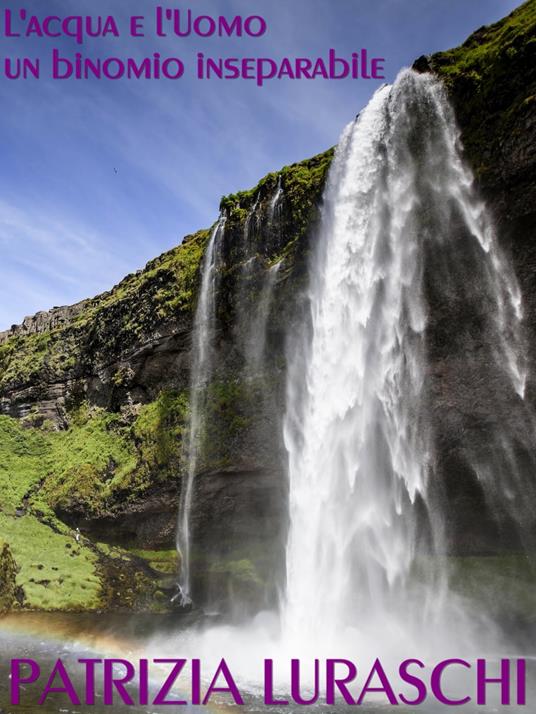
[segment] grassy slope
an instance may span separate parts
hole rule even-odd
[[[102,555],[128,560],[129,554],[121,549],[94,544],[83,538],[77,544],[73,531],[56,517],[52,507],[80,506],[86,513],[101,512],[116,488],[123,489],[123,480],[136,471],[140,455],[136,450],[128,429],[117,427],[117,417],[96,409],[91,413],[77,416],[66,432],[53,432],[25,427],[10,417],[0,416],[0,491],[3,496],[0,512],[0,533],[7,544],[18,568],[16,580],[24,607],[52,610],[78,610],[97,609],[105,605],[106,594],[99,562]],[[154,570],[165,573],[176,568],[174,553],[159,553],[132,554],[148,561]],[[148,414],[156,409],[151,404],[141,415],[132,429],[147,429],[147,418],[155,426],[154,437],[157,433],[158,420]],[[147,439],[146,449],[152,440]]]
[[[17,584],[23,588],[26,606],[47,609],[93,609],[99,606],[100,584],[96,571],[96,554],[85,546],[76,544],[72,534],[45,509],[44,518],[38,517],[31,508],[18,518],[17,511],[23,504],[24,497],[32,491],[37,491],[47,469],[50,436],[36,430],[25,430],[15,421],[6,417],[0,417],[0,490],[3,495],[0,514],[0,532],[9,545],[18,567]]]

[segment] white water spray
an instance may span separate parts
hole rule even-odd
[[[257,195],[253,205],[247,215],[244,225],[244,240],[245,248],[248,253],[251,251],[252,239],[257,228],[257,224],[258,220],[257,211],[259,203],[259,195]]]
[[[271,199],[269,204],[268,215],[269,223],[273,222],[274,218],[278,215],[281,207],[281,203],[283,195],[283,190],[281,181],[281,177],[279,176],[277,185],[274,193]]]
[[[357,120],[345,129],[331,169],[325,194],[318,248],[311,267],[310,334],[301,345],[295,343],[289,369],[287,412],[283,431],[289,456],[290,502],[290,529],[287,551],[287,587],[283,610],[283,632],[293,651],[323,645],[335,651],[345,632],[353,632],[358,646],[365,632],[382,637],[421,630],[444,614],[447,579],[441,561],[444,516],[432,500],[433,447],[427,427],[425,393],[427,311],[423,287],[424,254],[432,243],[439,249],[448,241],[455,222],[461,223],[480,253],[482,290],[489,305],[495,349],[518,394],[524,393],[524,368],[519,347],[520,300],[518,286],[500,252],[485,207],[472,190],[472,176],[461,160],[456,123],[441,86],[432,76],[403,71],[393,87],[381,87]],[[419,509],[429,513],[423,562],[436,562],[433,575],[416,587],[411,576],[419,564]]]

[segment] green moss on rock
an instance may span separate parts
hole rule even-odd
[[[129,478],[136,466],[137,461],[135,449],[128,438],[128,428],[122,424],[119,416],[94,408],[85,418],[78,413],[67,431],[51,433],[48,438],[48,449],[43,463],[46,475],[39,498],[56,511],[64,511],[83,514],[87,516],[95,515],[105,511],[116,490],[123,490],[125,480]]]
[[[27,429],[8,417],[0,416],[0,490],[3,496],[0,508],[0,532],[18,566],[16,582],[22,606],[29,608],[69,610],[96,609],[100,603],[100,581],[96,574],[96,555],[83,544],[77,544],[71,531],[53,516],[46,505],[42,503],[40,489],[47,472],[51,434],[34,429]],[[36,494],[37,506],[32,505],[33,494]]]
[[[139,481],[139,489],[148,488],[152,485],[170,480],[176,480],[182,469],[183,441],[186,432],[189,412],[189,396],[187,391],[177,391],[166,389],[161,391],[157,399],[141,408],[138,416],[132,427],[132,434],[137,450],[137,470]]]
[[[51,337],[50,333],[34,334],[26,336],[17,336],[1,345],[0,346],[0,386],[15,383],[23,383],[42,370],[45,364]]]

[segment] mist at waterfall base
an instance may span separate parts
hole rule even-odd
[[[499,245],[489,213],[475,191],[472,173],[462,160],[458,128],[442,86],[432,76],[404,70],[393,85],[380,88],[359,117],[344,130],[325,186],[320,226],[309,268],[308,314],[301,331],[288,336],[286,412],[281,421],[288,458],[289,529],[286,553],[286,582],[278,610],[262,612],[240,624],[206,625],[152,640],[151,649],[159,656],[173,652],[201,659],[211,670],[225,656],[236,678],[255,693],[260,685],[263,658],[275,659],[281,691],[288,687],[290,657],[302,660],[302,679],[312,678],[314,658],[346,658],[359,663],[362,672],[378,657],[386,669],[395,672],[400,662],[412,656],[432,665],[445,658],[504,657],[519,651],[501,624],[478,602],[453,590],[448,554],[455,538],[456,516],[449,511],[449,492],[439,474],[437,444],[442,440],[438,379],[460,379],[470,393],[473,379],[488,380],[493,416],[483,424],[484,444],[470,432],[459,447],[480,488],[488,514],[483,525],[499,537],[507,531],[517,553],[530,553],[534,484],[527,475],[534,469],[534,416],[524,400],[527,376],[520,293],[514,274]],[[200,301],[204,316],[195,337],[208,339],[208,299],[213,300],[214,285],[204,279]],[[436,374],[440,349],[448,350],[457,376]],[[223,237],[220,220],[209,245],[203,270],[212,272],[215,237]],[[187,521],[183,501],[181,549],[188,548]],[[444,317],[433,325],[428,316],[431,303]],[[445,318],[449,323],[450,341],[440,340]],[[197,370],[206,370],[206,362],[198,362],[204,348],[199,344]]]

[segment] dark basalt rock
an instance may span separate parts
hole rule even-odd
[[[192,517],[192,538],[194,543],[192,596],[196,602],[209,603],[213,610],[232,612],[233,604],[239,603],[240,610],[236,616],[244,617],[248,609],[268,608],[277,602],[278,588],[284,576],[282,555],[286,540],[286,503],[287,487],[283,468],[276,471],[224,471],[201,474],[196,478]]]
[[[173,504],[177,497],[177,489],[175,484],[164,484],[150,489],[143,499],[137,499],[130,503],[120,503],[109,513],[91,515],[86,513],[84,508],[72,508],[66,511],[61,508],[56,509],[58,517],[73,528],[79,527],[85,535],[97,542],[107,542],[114,545],[130,546],[134,544],[139,548],[155,549],[159,548],[174,547],[177,521],[176,510]]]
[[[431,72],[432,68],[430,62],[430,55],[422,55],[412,64],[412,69],[420,73],[424,73]]]

